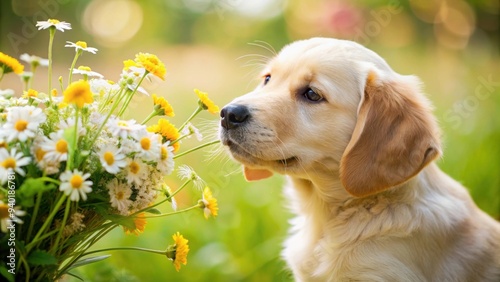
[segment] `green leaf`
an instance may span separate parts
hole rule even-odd
[[[48,183],[44,182],[42,178],[27,178],[23,183],[17,191],[17,195],[20,201],[19,204],[24,207],[30,207],[34,206],[34,196],[40,192],[44,192],[56,188],[56,185],[52,183]]]
[[[12,282],[14,282],[14,275],[12,273],[8,272],[8,270],[3,264],[1,265],[0,266],[0,274],[4,277],[5,277],[7,281]]]
[[[161,211],[155,208],[151,208],[145,211],[145,212],[153,214],[161,214]]]
[[[86,265],[97,262],[101,261],[110,257],[112,255],[104,255],[100,256],[83,259],[81,259],[77,261],[67,269],[66,273],[68,273],[69,270]]]
[[[27,261],[32,265],[53,265],[57,264],[57,260],[54,256],[50,254],[45,251],[37,250],[35,250],[28,256]]]
[[[74,153],[75,151],[73,147],[73,144],[75,144],[75,130],[74,126],[69,126],[71,127],[66,128],[63,133],[63,138],[67,141],[68,151]]]
[[[66,272],[64,273],[75,278],[81,281],[83,281],[85,280],[75,274],[68,272]]]

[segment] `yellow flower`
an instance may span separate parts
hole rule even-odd
[[[29,90],[24,92],[23,97],[24,98],[36,98],[38,96],[38,92],[35,90],[30,88]]]
[[[152,54],[146,53],[138,53],[136,56],[135,61],[137,65],[142,67],[147,71],[160,78],[163,80],[166,73],[165,65],[161,62],[157,56]]]
[[[82,108],[85,103],[93,103],[93,96],[88,82],[83,80],[79,80],[70,84],[64,92],[64,96],[63,103],[71,103],[77,105],[78,108]]]
[[[163,112],[162,114],[160,111],[160,115],[164,115],[172,117],[176,115],[175,114],[172,107],[168,101],[165,98],[157,96],[158,95],[154,94],[152,95],[153,101],[153,103],[155,107],[155,109],[157,108],[162,110]]]
[[[135,61],[129,59],[124,61],[123,60],[124,67],[123,69],[127,71],[131,67],[137,67],[137,65]]]
[[[200,104],[203,108],[204,109],[213,114],[217,114],[219,112],[219,108],[213,101],[208,98],[208,94],[201,91],[197,89],[194,89],[194,92],[198,95]]]
[[[202,200],[200,200],[200,206],[204,211],[204,215],[207,220],[209,216],[217,217],[218,213],[218,208],[217,199],[212,196],[211,190],[207,187],[204,188]]]
[[[141,213],[139,213],[134,219],[134,224],[135,228],[133,229],[128,228],[130,227],[123,226],[123,228],[126,234],[133,234],[137,236],[141,233],[144,232],[147,221],[145,217],[145,213],[143,212]]]
[[[58,93],[57,88],[56,90],[55,88],[51,90],[51,95],[54,96],[58,96]]]
[[[172,141],[177,140],[180,136],[180,134],[177,128],[167,120],[165,119],[159,119],[157,124],[149,127],[146,129],[150,132],[157,133],[161,135],[166,139]],[[176,152],[179,147],[179,142],[176,142],[173,146]]]
[[[174,241],[174,245],[170,246],[166,253],[167,257],[168,258],[172,260],[176,271],[179,271],[181,264],[186,265],[187,263],[187,256],[189,251],[188,240],[183,237],[179,232],[175,233],[172,237]]]
[[[24,70],[24,66],[16,59],[5,54],[1,52],[0,53],[0,66],[3,70],[3,74],[10,73],[8,72],[13,72],[17,74],[21,74]]]

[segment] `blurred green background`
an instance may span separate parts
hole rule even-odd
[[[256,78],[263,56],[272,56],[272,52],[256,45],[271,45],[277,50],[294,40],[316,36],[335,37],[355,40],[378,52],[399,73],[417,75],[423,80],[425,91],[436,107],[435,112],[444,133],[444,157],[439,162],[443,170],[468,187],[477,204],[497,219],[500,215],[500,71],[500,1],[490,0],[473,1],[451,0],[420,1],[264,0],[152,0],[148,1],[118,0],[1,0],[0,5],[0,51],[18,58],[24,52],[46,58],[48,31],[36,32],[34,25],[36,21],[52,18],[71,22],[73,29],[56,35],[54,50],[55,76],[53,84],[59,75],[66,77],[74,53],[74,49],[64,48],[65,41],[86,41],[88,45],[99,49],[98,55],[84,54],[78,64],[89,66],[109,79],[117,81],[124,61],[139,52],[155,53],[167,65],[167,81],[151,83],[145,86],[150,92],[165,96],[175,108],[177,116],[171,120],[179,126],[197,105],[193,87],[206,91],[219,106],[249,91],[258,83]],[[110,259],[79,269],[78,274],[90,281],[292,281],[291,277],[279,255],[282,243],[287,234],[289,214],[281,193],[283,177],[279,176],[257,183],[245,183],[238,166],[223,153],[209,150],[184,157],[178,160],[193,167],[206,181],[219,201],[220,213],[216,219],[205,220],[200,211],[167,218],[149,220],[146,231],[139,236],[127,236],[117,228],[97,247],[134,246],[162,249],[171,243],[171,235],[178,230],[188,239],[191,249],[187,265],[177,272],[165,257],[135,252],[114,252]],[[137,96],[128,116],[141,120],[149,113],[151,105],[150,97]],[[204,113],[194,122],[202,128],[207,140],[216,137],[217,117]],[[177,197],[179,207],[186,207],[196,202],[201,194],[192,187]],[[13,88],[18,94],[22,88],[21,82],[4,79],[0,89]],[[37,73],[34,88],[44,92],[46,84],[43,70]],[[168,183],[175,189],[180,183],[173,174]],[[183,149],[198,144],[191,139],[181,145]]]

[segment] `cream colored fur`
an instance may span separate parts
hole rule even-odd
[[[353,42],[322,38],[315,38],[289,44],[270,62],[262,74],[264,78],[270,76],[269,83],[263,83],[253,91],[234,100],[230,105],[242,105],[249,108],[250,117],[236,128],[220,128],[221,141],[228,146],[233,157],[245,166],[245,172],[251,181],[269,176],[271,171],[287,175],[288,181],[285,191],[290,207],[297,216],[291,221],[292,229],[284,245],[283,256],[298,281],[500,281],[500,224],[478,209],[464,187],[441,171],[433,161],[441,155],[439,130],[432,114],[430,104],[419,89],[419,82],[416,77],[398,75],[375,53]],[[304,98],[303,92],[309,87],[324,98],[319,102],[311,102]]]

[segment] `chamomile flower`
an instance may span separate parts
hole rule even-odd
[[[0,201],[0,220],[1,230],[3,233],[7,233],[8,229],[6,229],[10,226],[12,226],[11,222],[15,222],[21,224],[24,222],[19,218],[19,216],[23,216],[27,213],[26,212],[21,210],[17,207],[14,207],[14,212],[12,215],[9,211],[9,205],[1,200]]]
[[[45,174],[50,175],[60,172],[59,171],[60,162],[45,157],[47,152],[43,149],[42,149],[41,145],[43,142],[44,138],[41,136],[37,136],[35,139],[31,148],[31,153],[34,158],[34,160],[40,170],[42,170]]]
[[[4,90],[0,90],[0,97],[5,98],[9,98],[13,97],[15,93],[13,89],[2,89]]]
[[[49,138],[45,137],[44,141],[41,143],[40,147],[45,151],[44,158],[51,162],[61,162],[67,160],[68,152],[68,142],[64,139],[62,130],[57,131],[59,132],[54,132],[50,133]]]
[[[115,208],[123,215],[128,215],[128,210],[131,203],[130,197],[132,193],[131,188],[125,183],[119,182],[121,181],[115,178],[110,182],[107,186],[109,193],[110,198],[111,206]]]
[[[189,138],[193,135],[195,136],[198,141],[202,141],[203,137],[203,136],[199,130],[199,129],[195,127],[192,123],[189,122],[183,129],[182,132],[183,135],[188,135],[188,139]]]
[[[139,92],[146,95],[150,95],[149,94],[142,86],[137,87],[141,76],[138,72],[131,72],[123,71],[120,79],[118,82],[119,85],[125,87],[131,91],[137,90]]]
[[[174,148],[170,145],[168,141],[166,143],[162,144],[160,152],[160,159],[157,164],[157,169],[164,175],[168,175],[172,173],[174,166],[174,159],[173,161],[174,153]]]
[[[101,164],[106,171],[112,174],[117,174],[121,169],[127,165],[127,163],[125,159],[125,155],[121,153],[121,149],[117,148],[115,145],[109,144],[102,147],[98,152],[98,154]]]
[[[99,73],[92,71],[90,67],[84,66],[80,66],[76,69],[73,69],[72,73],[74,74],[78,74],[83,75],[88,77],[92,77],[103,78],[103,75]]]
[[[47,67],[49,64],[49,63],[48,59],[45,59],[34,55],[30,55],[26,53],[25,53],[20,56],[20,58],[21,60],[29,64],[34,68],[41,66]]]
[[[99,50],[97,48],[89,47],[88,47],[86,42],[82,41],[78,41],[75,43],[68,41],[66,41],[67,45],[66,43],[65,47],[75,48],[76,53],[77,52],[81,50],[82,51],[84,51],[94,54]]]
[[[216,114],[219,112],[219,108],[208,96],[208,94],[197,89],[194,89],[194,91],[197,95],[199,98],[199,103],[203,108],[204,109],[208,111],[209,113]]]
[[[131,184],[140,185],[142,184],[144,176],[145,176],[147,172],[147,168],[140,158],[128,158],[127,160],[127,164],[125,167],[127,183]]]
[[[203,209],[205,218],[207,219],[211,216],[216,217],[218,214],[218,206],[216,198],[213,197],[212,194],[211,190],[207,187],[205,187],[203,191],[203,195],[201,200],[199,202],[201,208]]]
[[[122,120],[116,117],[108,119],[107,126],[109,130],[114,136],[118,136],[125,140],[129,136],[137,139],[139,134],[144,131],[146,127],[143,125],[137,124],[135,120],[131,119],[132,120]]]
[[[178,168],[178,176],[182,179],[189,180],[193,181],[193,184],[199,189],[206,185],[205,184],[204,180],[198,176],[198,174],[190,167],[186,165],[183,165]]]
[[[26,106],[22,107],[11,107],[7,114],[7,122],[3,125],[1,135],[6,138],[7,142],[10,142],[14,140],[19,140],[25,142],[29,138],[33,138],[35,135],[41,123],[45,122],[46,116],[41,109],[33,106]]]
[[[146,160],[156,160],[160,154],[161,148],[161,136],[153,133],[148,132],[144,135],[140,137],[139,138],[137,145],[137,149],[138,155],[139,156]]]
[[[137,53],[136,56],[135,61],[138,66],[142,66],[145,70],[154,75],[164,80],[164,77],[166,73],[165,65],[161,62],[157,56],[152,54],[146,53]]]
[[[90,89],[90,86],[88,82],[83,80],[79,80],[70,84],[63,94],[64,96],[63,102],[67,104],[75,104],[79,108],[83,108],[84,104],[88,104],[93,102],[93,95]]]
[[[2,70],[2,74],[13,72],[17,74],[21,74],[24,69],[24,65],[20,64],[18,60],[12,57],[1,52],[0,53],[0,70]]]
[[[128,226],[122,226],[126,234],[133,234],[137,236],[141,233],[144,232],[147,221],[145,217],[145,213],[143,212],[141,213],[140,213],[133,219],[134,228],[126,227]]]
[[[71,24],[63,21],[62,22],[58,20],[54,19],[50,19],[46,21],[38,21],[36,25],[37,28],[38,26],[38,30],[52,28],[50,27],[55,27],[55,29],[59,30],[62,32],[64,32],[66,30],[70,30],[71,28]]]
[[[24,177],[25,172],[22,168],[30,163],[31,159],[30,157],[25,157],[22,152],[18,152],[15,148],[11,148],[10,152],[4,148],[0,148],[0,181],[2,184],[6,182],[9,174],[15,172]]]
[[[173,263],[176,270],[176,271],[180,271],[181,264],[186,265],[187,263],[187,256],[189,251],[188,240],[183,237],[178,231],[177,233],[172,236],[173,240],[174,240],[174,244],[170,246],[166,253],[167,258],[169,258]]]
[[[80,199],[85,200],[87,199],[87,194],[92,192],[92,181],[86,179],[90,178],[90,173],[84,173],[76,169],[73,171],[66,171],[61,174],[60,178],[61,182],[59,190],[65,193],[65,195],[69,196],[71,201],[76,201],[77,203]]]

